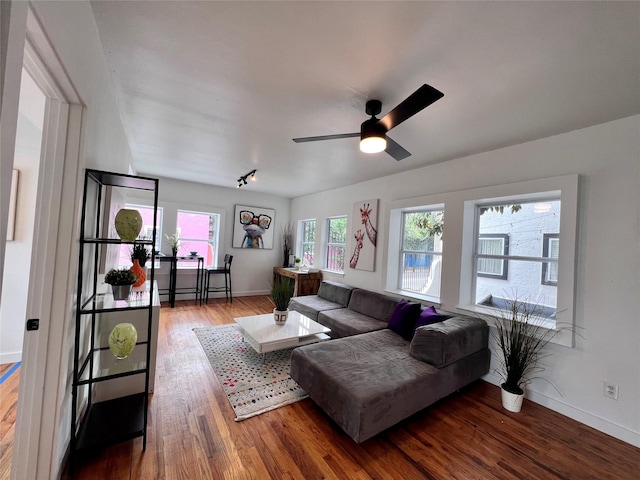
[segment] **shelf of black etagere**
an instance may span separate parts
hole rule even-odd
[[[86,244],[111,244],[128,245],[139,244],[151,246],[153,245],[153,241],[151,240],[144,239],[132,241],[124,241],[120,239],[108,238],[85,238],[81,241]]]
[[[103,447],[145,435],[146,427],[145,411],[147,406],[145,392],[91,404],[86,413],[77,435],[76,450]]]
[[[114,300],[111,293],[92,295],[81,304],[80,315],[95,313],[103,313],[121,311],[149,309],[150,305],[150,292],[147,291],[143,292],[133,292],[127,300]]]
[[[77,373],[76,386],[85,385],[127,376],[142,374],[146,373],[147,364],[146,359],[146,348],[149,347],[148,342],[138,342],[132,353],[128,357],[121,359],[115,358],[108,347],[97,348],[90,350],[83,360]],[[102,366],[93,373],[92,378],[86,378],[87,368],[93,364]]]

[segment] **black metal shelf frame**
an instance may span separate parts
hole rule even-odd
[[[137,296],[121,303],[114,302],[110,294],[97,293],[100,246],[139,243],[153,246],[153,240],[146,239],[133,242],[108,237],[108,232],[102,232],[103,216],[108,210],[106,203],[106,187],[144,190],[152,193],[154,205],[153,239],[156,235],[158,202],[158,179],[87,169],[85,173],[82,207],[77,289],[77,299],[72,387],[71,454],[81,449],[105,446],[142,436],[142,450],[146,449],[148,415],[149,373],[152,332],[155,252],[152,247],[149,281],[150,289],[141,296]],[[96,345],[96,333],[100,314],[124,312],[145,309],[148,313],[146,329],[147,340],[138,342],[128,362],[118,362],[107,347]],[[144,375],[144,392],[99,402],[93,402],[93,386],[101,382],[128,377],[133,375]],[[84,395],[80,397],[80,389]]]

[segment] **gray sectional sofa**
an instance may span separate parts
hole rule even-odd
[[[408,339],[385,327],[398,301],[394,299],[392,309],[388,302],[389,296],[337,284],[341,288],[352,288],[348,306],[318,311],[317,320],[330,328],[337,328],[336,340],[296,348],[291,355],[291,376],[328,415],[354,440],[359,443],[364,441],[488,373],[490,361],[487,324],[479,319],[458,316],[417,328],[412,338]],[[308,306],[314,300],[297,298]],[[347,325],[351,318],[356,323],[352,326]]]

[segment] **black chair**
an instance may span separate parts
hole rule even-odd
[[[233,259],[233,255],[225,254],[223,267],[213,267],[215,266],[206,267],[205,278],[205,286],[204,290],[205,296],[205,303],[208,303],[209,292],[225,291],[225,299],[233,302],[231,280],[231,264]],[[220,274],[224,275],[225,282],[224,286],[210,286],[210,276],[216,274]]]

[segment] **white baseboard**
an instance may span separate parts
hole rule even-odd
[[[587,412],[532,390],[527,390],[526,395],[527,399],[568,417],[581,423],[634,446],[640,447],[640,433],[632,431],[625,427],[618,425]],[[502,383],[498,376],[492,374],[488,374],[481,378],[494,385],[498,386]]]
[[[0,356],[0,364],[16,363],[21,361],[22,357],[22,350],[17,352],[5,353],[1,353]]]

